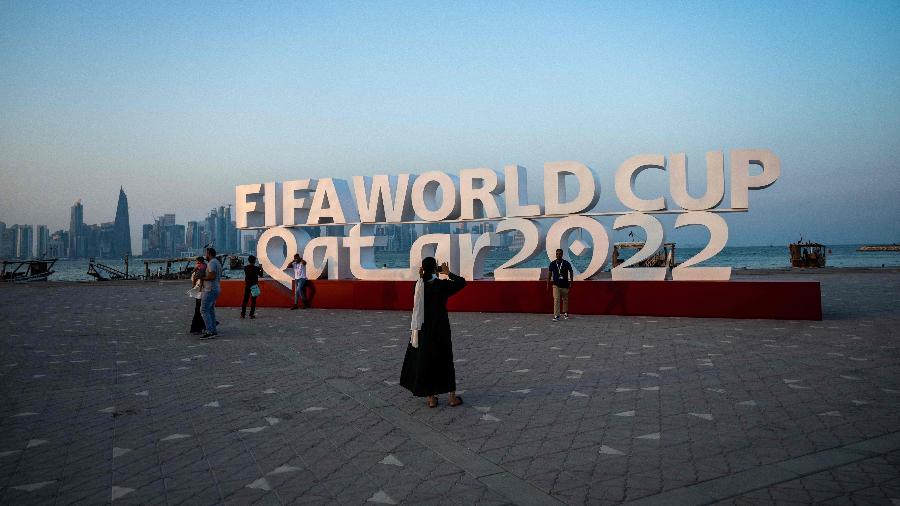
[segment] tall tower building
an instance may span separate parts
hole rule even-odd
[[[122,187],[120,187],[116,212],[113,228],[112,249],[111,253],[113,257],[121,257],[132,254],[128,205],[127,197]]]
[[[83,211],[83,206],[79,198],[71,208],[69,235],[69,249],[68,256],[71,258],[81,258],[85,256],[85,250]]]
[[[211,245],[215,245],[217,240],[216,235],[216,224],[217,220],[216,209],[212,209],[206,219],[206,240],[204,246]]]
[[[227,242],[225,214],[225,207],[219,206],[215,222],[215,244],[214,246],[218,251],[227,252]]]
[[[20,259],[31,259],[34,255],[33,227],[29,225],[17,225],[17,257]]]
[[[36,229],[36,245],[35,256],[38,258],[44,258],[50,255],[50,237],[49,228],[45,225],[38,225]]]
[[[230,227],[231,217],[231,205],[225,207],[223,216],[225,231],[225,240],[220,243],[224,251],[229,251],[229,252],[233,250],[233,237],[231,233]]]
[[[188,248],[194,250],[198,250],[202,247],[201,238],[201,227],[199,221],[189,221],[186,228],[185,243]]]

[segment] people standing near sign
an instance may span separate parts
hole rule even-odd
[[[466,283],[464,279],[450,272],[447,262],[442,263],[439,270],[436,260],[432,256],[423,259],[414,293],[414,303],[411,324],[411,337],[404,360],[401,373],[400,384],[418,397],[427,397],[427,404],[431,409],[438,405],[437,394],[449,393],[449,406],[457,406],[462,404],[462,399],[455,394],[456,388],[450,325],[446,304],[448,298],[464,288]],[[437,274],[445,274],[449,279],[440,281]]]
[[[295,254],[292,261],[289,263],[288,267],[293,269],[294,291],[294,300],[291,309],[294,310],[298,309],[298,301],[302,301],[304,309],[309,307],[308,300],[305,293],[305,287],[307,283],[307,275],[306,266],[307,262],[298,254]]]
[[[245,317],[248,299],[250,299],[250,319],[255,319],[256,300],[260,293],[260,289],[258,284],[259,276],[263,275],[262,268],[256,264],[256,257],[251,254],[248,258],[248,264],[244,268],[245,281],[240,318],[244,319]]]
[[[201,311],[206,328],[205,332],[200,338],[204,340],[209,339],[214,339],[217,335],[217,325],[215,313],[215,304],[220,292],[220,282],[222,270],[222,265],[216,257],[216,250],[211,247],[207,247],[205,256],[207,260],[207,267],[202,290],[201,301]]]
[[[549,291],[552,283],[554,322],[559,321],[561,312],[565,319],[569,319],[568,312],[570,283],[574,281],[574,276],[572,266],[567,260],[563,259],[563,249],[557,249],[555,253],[556,257],[550,264],[548,271],[547,286]]]

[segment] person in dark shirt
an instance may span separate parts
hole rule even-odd
[[[259,276],[263,275],[262,268],[256,264],[256,257],[252,255],[248,257],[248,265],[244,266],[245,284],[240,318],[244,320],[245,316],[248,299],[250,299],[250,312],[249,317],[254,320],[255,316],[256,301],[259,294],[259,289],[258,282]]]
[[[568,312],[570,283],[574,281],[574,276],[571,264],[563,258],[563,249],[557,249],[555,253],[556,259],[550,263],[548,271],[547,286],[549,291],[552,282],[552,289],[554,305],[554,314],[553,321],[560,321],[560,309],[562,309],[562,314],[565,319],[569,319]]]

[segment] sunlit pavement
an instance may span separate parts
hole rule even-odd
[[[409,331],[408,312],[260,309],[257,320],[238,320],[238,309],[219,309],[220,339],[203,343],[187,332],[194,307],[183,283],[48,284],[0,287],[0,504],[220,504],[364,504],[608,504],[634,501],[659,504],[724,503],[892,503],[900,494],[900,273],[805,274],[823,282],[824,322],[577,316],[555,324],[549,314],[451,314],[458,385],[464,405],[432,409],[397,385]]]

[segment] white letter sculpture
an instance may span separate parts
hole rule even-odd
[[[504,190],[504,183],[503,176],[490,169],[480,168],[462,170],[459,177],[460,183],[461,219],[469,220],[482,218],[493,219],[500,218],[501,214],[497,202],[497,195],[502,194]],[[476,188],[475,181],[481,182]]]
[[[735,209],[748,209],[748,189],[765,189],[774,183],[780,175],[780,161],[777,156],[767,150],[734,150],[730,152],[731,164],[731,207]],[[754,176],[749,175],[749,165],[759,165],[762,169],[762,173]]]
[[[664,231],[659,220],[649,215],[639,212],[635,212],[617,217],[614,223],[614,230],[635,226],[643,228],[647,234],[643,248],[637,252],[631,257],[618,266],[612,267],[612,280],[632,280],[636,281],[653,280],[665,281],[667,267],[629,267],[643,261],[655,254],[664,243]]]
[[[592,256],[589,264],[584,271],[580,273],[573,266],[575,280],[585,280],[599,273],[607,262],[609,248],[609,240],[605,228],[597,221],[587,216],[568,216],[557,221],[548,230],[546,238],[546,249],[547,257],[552,261],[555,257],[556,249],[568,249],[578,257],[590,247],[578,238],[570,242],[572,233],[578,229],[585,229],[591,237],[592,247]]]
[[[337,224],[355,223],[360,220],[347,182],[341,179],[327,178],[320,178],[317,183],[306,225],[315,225],[332,223]]]
[[[235,186],[236,202],[236,228],[240,229],[265,226],[265,221],[264,204],[261,197],[263,193],[263,184],[248,184]],[[247,199],[252,196],[252,200]]]
[[[284,226],[289,226],[302,225],[307,222],[311,201],[308,194],[316,189],[316,181],[308,179],[299,180],[285,181],[282,185],[282,217]],[[302,192],[303,196],[298,197],[297,192]]]
[[[377,175],[371,178],[360,176],[353,176],[354,193],[361,223],[396,222],[411,221],[415,218],[409,188],[410,179],[415,179],[408,174],[401,174],[395,177],[384,175]]]
[[[525,167],[514,165],[504,167],[506,194],[504,198],[506,209],[506,217],[510,218],[515,217],[537,217],[543,213],[542,206],[537,204],[528,204],[528,198],[527,175]]]
[[[288,264],[292,259],[293,255],[302,251],[310,239],[309,234],[301,228],[288,228],[280,226],[267,229],[259,238],[257,248],[261,268],[271,277],[289,289],[292,287],[293,277],[285,272]]]
[[[599,199],[599,193],[596,188],[596,176],[591,169],[580,162],[547,162],[544,167],[544,178],[545,212],[550,215],[577,214],[593,208]],[[578,193],[573,200],[564,202],[567,194],[566,176],[576,176]]]
[[[459,217],[460,205],[459,195],[456,189],[457,178],[438,171],[431,171],[418,176],[415,180],[412,191],[412,204],[416,214],[424,221],[436,222],[449,219],[455,219]],[[439,203],[438,196],[439,189],[441,198]]]
[[[615,175],[615,192],[620,201],[627,207],[636,211],[653,211],[666,209],[665,197],[648,200],[637,197],[634,192],[634,183],[638,175],[644,170],[652,168],[665,170],[665,159],[663,155],[638,155],[628,159],[620,166]]]
[[[670,192],[676,204],[686,210],[697,211],[715,208],[720,204],[724,196],[724,161],[722,152],[707,152],[706,157],[707,163],[706,192],[702,198],[693,198],[688,191],[687,170],[687,162],[685,153],[670,154],[669,170],[670,174]]]

